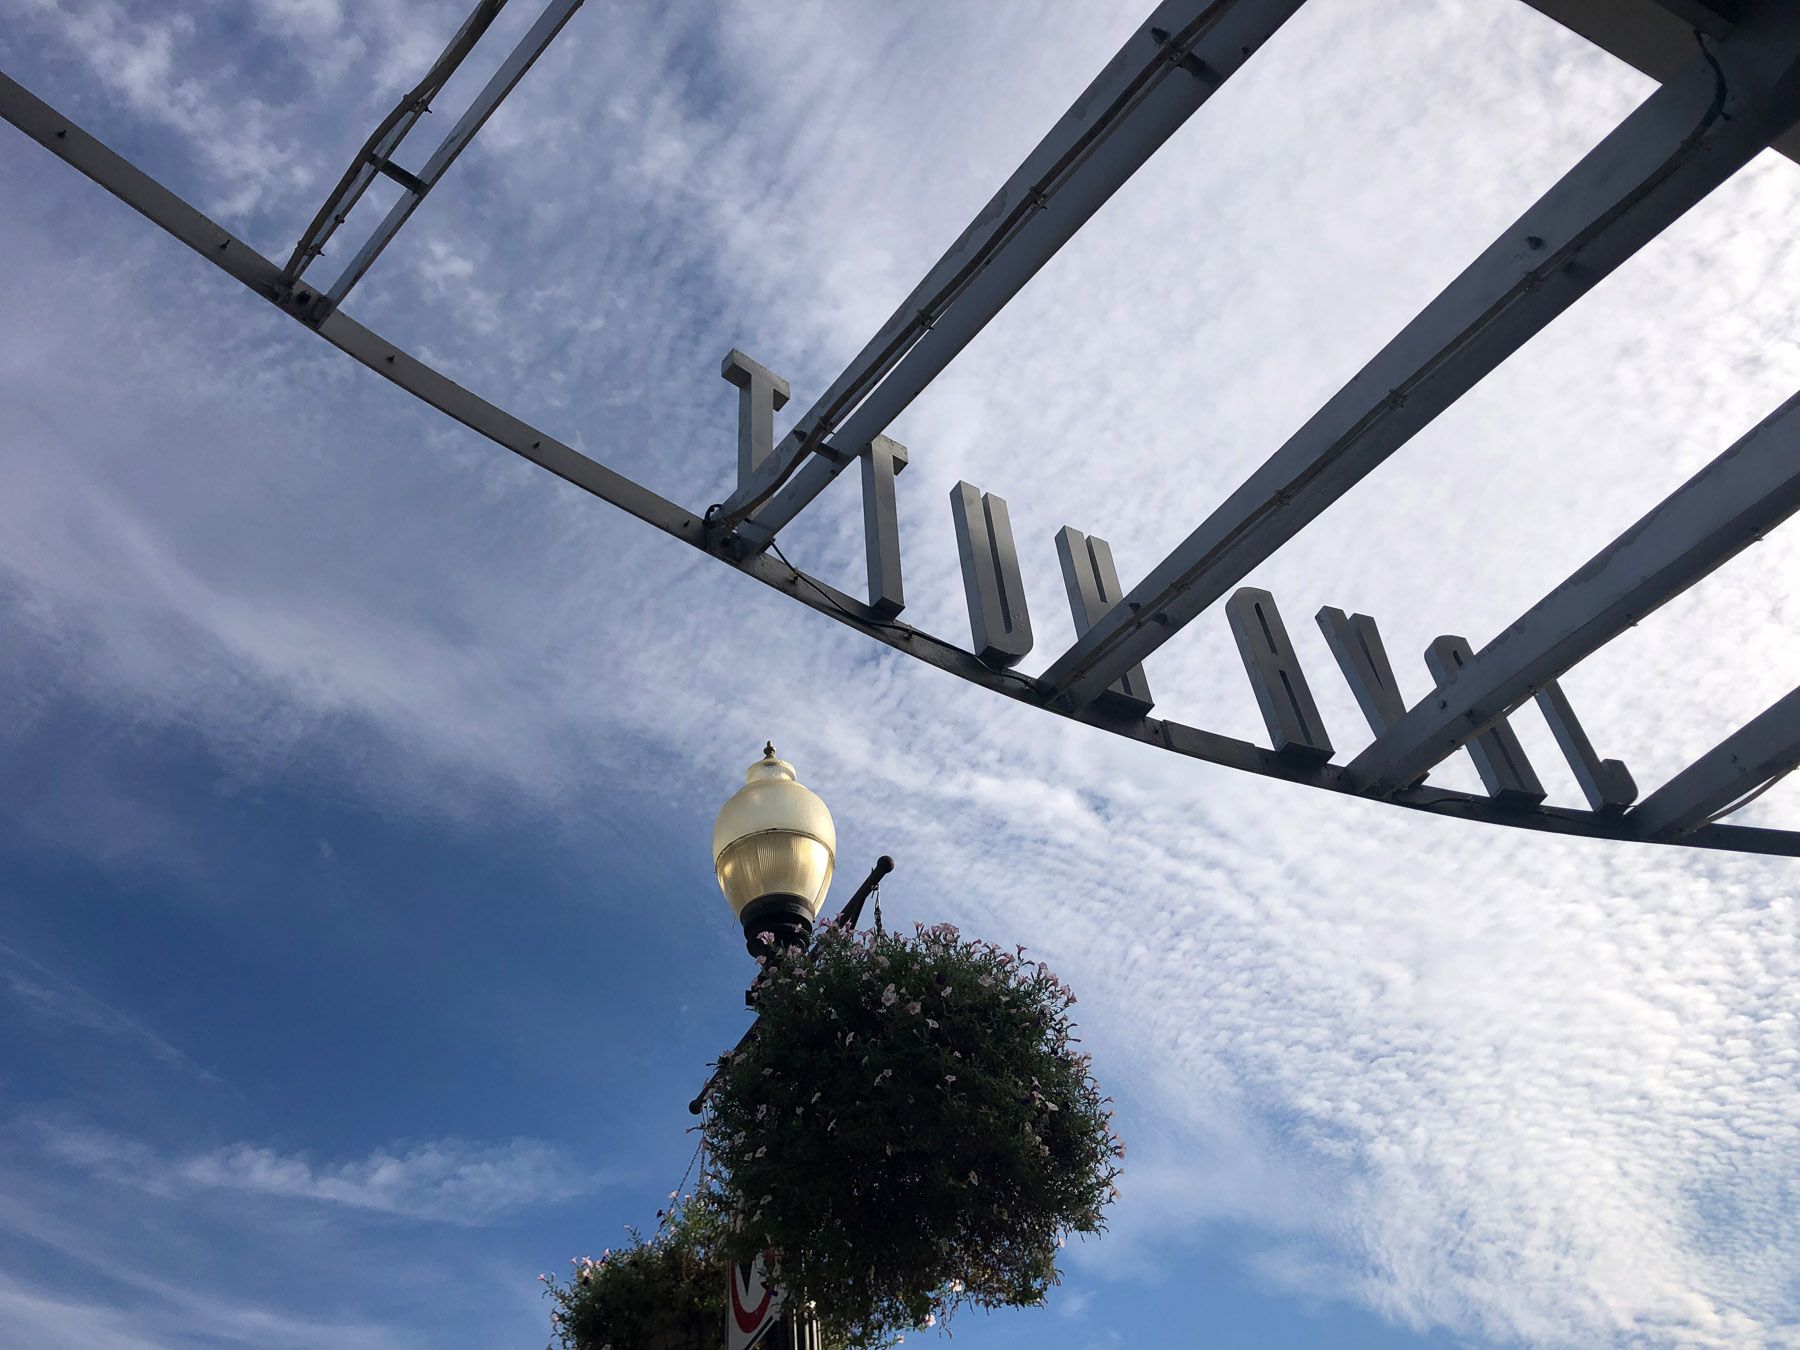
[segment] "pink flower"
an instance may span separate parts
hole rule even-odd
[[[911,1014],[916,1016],[920,1014],[922,1010],[921,1002],[913,1001],[906,1004],[907,1011]]]
[[[897,996],[894,984],[891,983],[886,986],[881,996],[881,1001],[884,1007],[891,1006],[897,1001]]]

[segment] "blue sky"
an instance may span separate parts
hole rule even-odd
[[[1799,1335],[1800,925],[1787,864],[1535,837],[1420,818],[1185,763],[1020,709],[893,656],[488,446],[321,346],[17,135],[0,136],[0,409],[0,1322],[26,1347],[536,1345],[548,1325],[534,1278],[652,1218],[691,1156],[685,1101],[741,1025],[745,962],[706,857],[711,816],[770,735],[835,810],[846,879],[893,852],[886,911],[1028,945],[1069,979],[1133,1153],[1111,1236],[1078,1251],[1050,1308],[958,1323],[957,1342],[981,1346],[1793,1344]],[[1132,4],[1007,4],[586,7],[357,293],[355,315],[591,454],[692,506],[720,498],[734,468],[735,407],[717,361],[734,344],[791,379],[797,411],[837,372],[1142,16]],[[1647,90],[1647,83],[1510,0],[1419,3],[1401,25],[1378,0],[1313,0],[898,423],[909,620],[958,639],[966,628],[945,494],[962,477],[1010,500],[1039,636],[1033,671],[1069,639],[1052,538],[1064,523],[1108,537],[1129,584]],[[1440,631],[1484,640],[1800,385],[1796,166],[1765,156],[1552,327],[1254,577],[1281,599],[1341,749],[1362,724],[1305,617],[1323,603],[1376,614],[1410,693],[1426,688],[1415,653]],[[285,251],[365,134],[461,19],[457,4],[0,2],[0,65],[272,256]],[[1599,745],[1650,787],[1791,687],[1800,661],[1800,552],[1780,533],[1632,632],[1565,682]],[[1235,735],[1262,737],[1228,632],[1209,615],[1149,665],[1163,711]],[[862,560],[855,488],[842,484],[783,535],[794,561],[856,589]],[[1556,801],[1577,798],[1540,721],[1518,726]],[[1792,791],[1775,790],[1742,818],[1791,824]],[[487,72],[480,60],[439,102],[453,108]]]

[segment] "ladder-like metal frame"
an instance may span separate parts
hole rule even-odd
[[[1120,588],[1106,543],[1069,529],[1058,543],[1080,636],[1036,678],[1006,668],[1030,643],[1004,501],[962,484],[954,495],[975,628],[989,659],[902,622],[891,481],[908,456],[883,434],[897,416],[1150,155],[1293,15],[1304,0],[1163,0],[916,289],[778,445],[768,431],[787,384],[734,350],[724,371],[743,392],[738,490],[705,513],[688,511],[459,385],[343,313],[343,300],[582,1],[553,0],[417,174],[393,162],[406,136],[506,0],[482,0],[422,81],[378,128],[281,267],[262,256],[3,74],[0,116],[341,351],[497,444],[866,636],[1002,695],[1176,754],[1436,814],[1564,834],[1800,857],[1800,833],[1718,823],[1800,762],[1800,690],[1790,694],[1641,802],[1624,765],[1597,757],[1556,680],[1579,661],[1800,509],[1800,394],[1780,408],[1483,648],[1442,636],[1428,653],[1437,687],[1407,708],[1371,618],[1326,608],[1317,618],[1376,735],[1348,764],[1337,764],[1271,595],[1240,586],[1246,575],[1506,358],[1768,145],[1800,159],[1800,5],[1788,0],[1528,0],[1653,76],[1661,86],[1478,258],[1135,587]],[[1153,716],[1142,662],[1236,587],[1227,612],[1271,733],[1271,749]],[[771,548],[777,535],[851,463],[863,464],[871,575],[869,603],[792,568]],[[1549,806],[1505,719],[1536,698],[1588,799],[1588,809]],[[400,182],[405,193],[329,289],[303,275],[378,172]],[[1483,773],[1485,795],[1426,786],[1426,773],[1463,746]]]

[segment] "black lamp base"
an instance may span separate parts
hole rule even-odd
[[[754,956],[790,949],[804,949],[809,943],[814,924],[810,907],[799,896],[771,895],[758,898],[745,907],[740,916],[749,952]]]

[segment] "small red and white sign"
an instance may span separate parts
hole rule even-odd
[[[728,1275],[727,1350],[749,1350],[760,1343],[778,1319],[783,1300],[782,1294],[767,1281],[766,1253],[750,1264],[734,1263]]]

